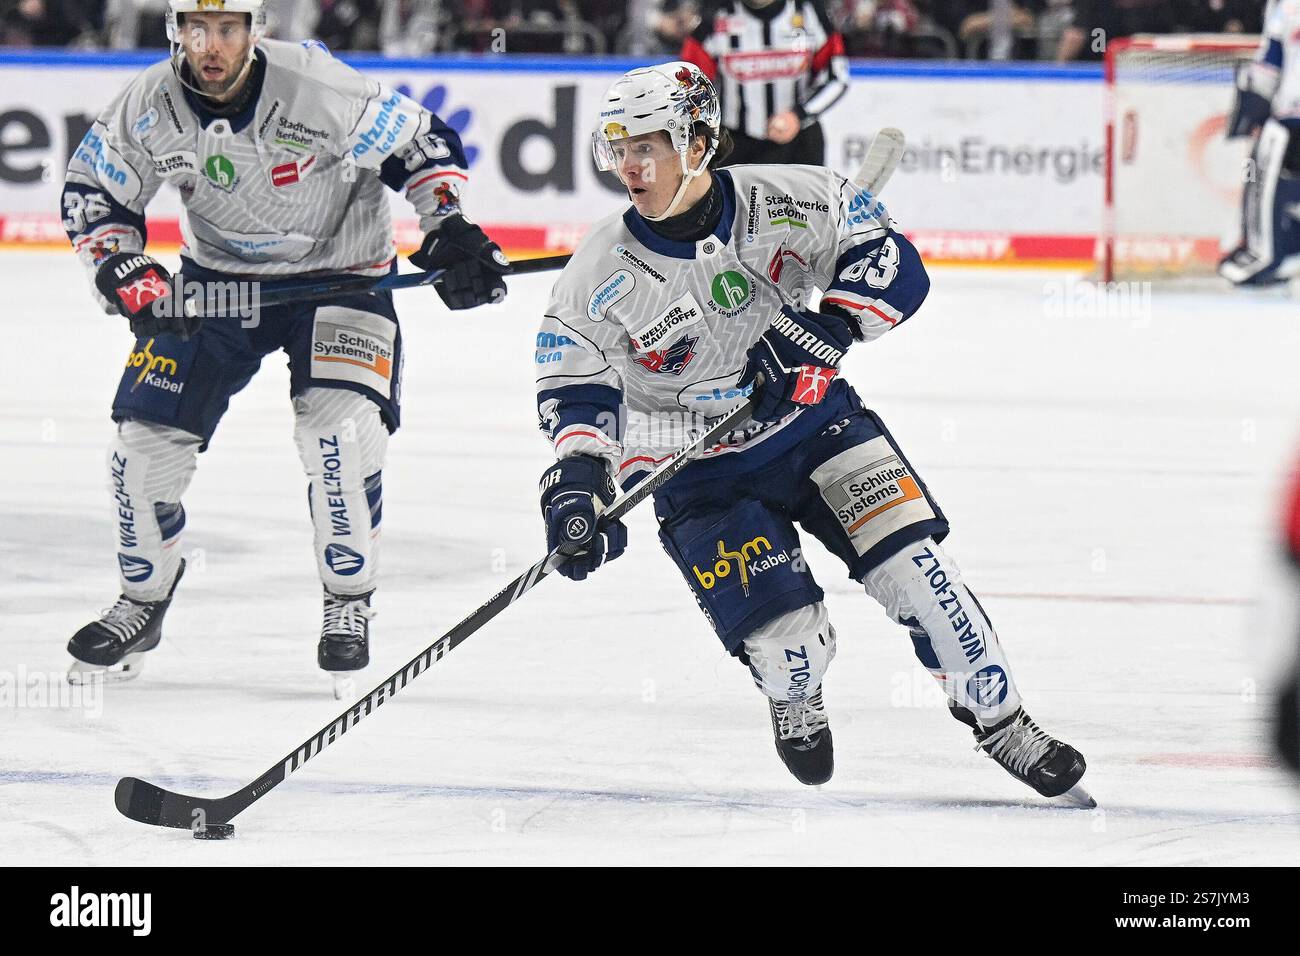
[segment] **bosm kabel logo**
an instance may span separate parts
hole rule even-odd
[[[443,85],[439,84],[428,89],[421,98],[415,98],[410,84],[405,83],[395,86],[395,91],[419,102],[422,107],[437,116],[458,135],[462,143],[468,167],[473,167],[480,152],[479,146],[468,144],[466,140],[467,132],[472,123],[472,111],[468,108],[460,108],[445,114],[441,111],[448,100],[448,89]]]

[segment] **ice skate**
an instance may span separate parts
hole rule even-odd
[[[98,680],[122,682],[138,677],[143,667],[143,655],[157,646],[161,640],[163,619],[185,567],[183,559],[166,598],[151,602],[136,601],[124,594],[97,620],[81,628],[70,640],[66,649],[75,659],[67,674],[70,684],[83,684]]]
[[[369,621],[375,614],[369,605],[373,591],[360,596],[336,595],[326,590],[324,594],[324,608],[322,632],[318,647],[318,665],[333,678],[334,697],[339,700],[352,699],[355,695],[355,687],[352,677],[353,672],[363,669],[369,662]]]
[[[1082,754],[1075,749],[1043,732],[1022,708],[987,730],[981,727],[971,710],[949,702],[949,708],[955,718],[972,728],[979,749],[983,750],[1009,773],[1044,796],[1050,798],[1061,797],[1084,808],[1096,807],[1096,802],[1079,783],[1086,770],[1086,763]]]
[[[832,736],[823,706],[821,692],[819,688],[807,701],[780,701],[768,699],[777,751],[783,763],[795,778],[806,785],[821,785],[831,780],[834,766]]]

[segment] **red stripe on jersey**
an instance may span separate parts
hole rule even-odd
[[[896,320],[872,305],[867,305],[867,308],[893,327],[896,323]]]
[[[454,177],[467,181],[467,175],[459,172],[449,170],[433,173],[421,179],[407,187],[408,190],[413,189],[432,179],[446,177]]]
[[[832,58],[836,56],[846,56],[846,51],[842,35],[836,32],[818,49],[813,58],[812,65],[813,72],[821,72],[828,67]]]
[[[683,42],[680,58],[685,61],[692,63],[699,67],[711,82],[717,79],[717,64],[700,43],[692,36],[688,35]]]
[[[624,462],[620,467],[620,471],[624,470],[635,463],[646,462],[656,466],[672,457],[672,454],[661,458],[655,458],[651,456],[642,455],[631,458]]]
[[[559,438],[555,443],[556,448],[565,441],[573,437],[588,437],[600,440],[607,444],[611,444],[605,435],[596,432],[586,431],[575,431],[573,432],[568,432]]]

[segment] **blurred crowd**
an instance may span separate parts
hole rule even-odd
[[[677,55],[685,36],[711,12],[705,0],[267,0],[272,35],[288,39],[319,38],[333,50],[378,51],[395,57],[458,51],[591,54]],[[1265,0],[825,0],[829,16],[842,30],[849,56],[984,59],[1085,60],[1101,58],[1105,38],[1142,33],[1205,32],[1259,32]],[[0,0],[0,45],[121,49],[166,47],[163,16],[167,0]]]

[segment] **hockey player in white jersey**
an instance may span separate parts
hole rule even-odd
[[[1261,45],[1253,61],[1238,70],[1236,104],[1228,129],[1229,138],[1256,135],[1249,175],[1243,185],[1241,243],[1220,264],[1219,273],[1237,285],[1266,286],[1300,277],[1300,0],[1272,0],[1266,10]]]
[[[385,188],[402,191],[420,216],[426,239],[410,260],[423,269],[445,269],[436,287],[448,308],[469,308],[503,298],[508,264],[497,246],[459,211],[467,164],[457,134],[421,106],[337,61],[319,43],[292,44],[266,40],[263,0],[169,0],[168,29],[173,55],[142,73],[105,108],[71,157],[61,201],[65,227],[107,311],[126,315],[136,339],[112,407],[118,426],[108,457],[122,595],[102,617],[78,631],[69,644],[75,680],[89,670],[121,679],[137,674],[142,654],[160,643],[162,618],[184,569],[179,538],[186,519],[181,498],[229,402],[272,351],[289,355],[296,440],[306,475],[325,610],[317,663],[336,676],[368,663],[370,603],[376,585],[383,470],[389,433],[398,427],[403,344],[390,293],[357,293],[201,320],[177,300],[192,289],[251,291],[250,283],[312,274],[380,276],[396,270],[396,253]],[[180,273],[175,277],[146,252],[145,208],[164,182],[178,188],[186,209]]]
[[[837,373],[842,354],[856,343],[872,341],[908,319],[923,302],[930,284],[918,255],[876,198],[827,168],[807,166],[715,166],[725,156],[714,90],[698,68],[681,62],[631,71],[609,88],[593,142],[600,167],[614,170],[626,186],[632,206],[595,224],[556,284],[536,343],[539,416],[559,458],[540,482],[548,546],[569,555],[559,572],[578,581],[626,548],[625,526],[600,519],[616,490],[643,477],[683,442],[686,425],[699,416],[714,418],[756,392],[753,419],[689,465],[654,495],[661,540],[727,650],[747,665],[768,702],[778,753],[790,772],[804,784],[823,784],[833,771],[832,739],[822,686],[837,640],[819,588],[802,556],[796,523],[825,546],[910,635],[918,658],[945,689],[953,715],[973,730],[979,747],[1016,777],[1048,797],[1075,789],[1086,767],[1081,753],[1040,730],[1026,714],[995,629],[941,543],[949,528],[946,518],[884,424]]]

